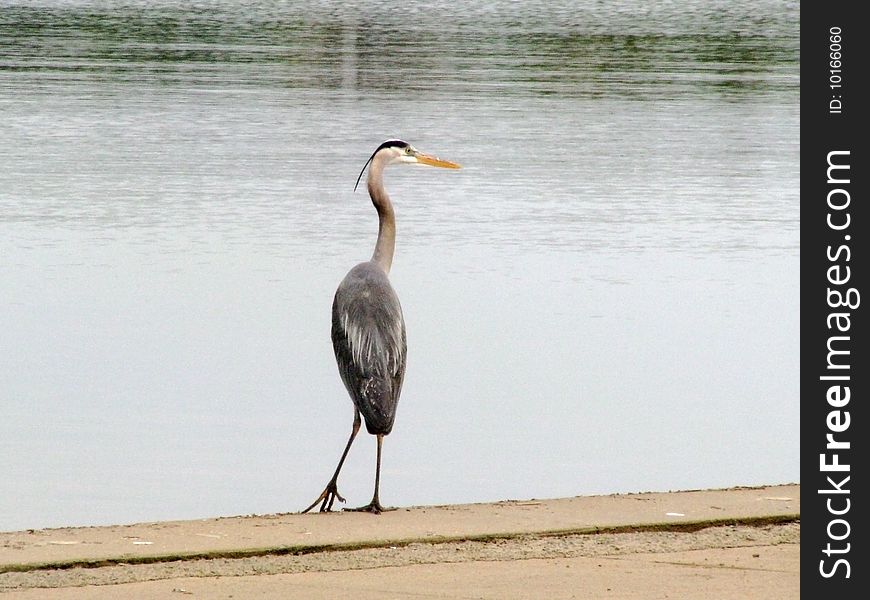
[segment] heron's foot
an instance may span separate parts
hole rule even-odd
[[[345,502],[345,498],[338,493],[336,480],[332,480],[326,487],[319,497],[308,507],[302,511],[303,514],[311,511],[318,503],[322,503],[319,509],[319,512],[330,512],[336,499],[343,503]]]
[[[348,508],[344,509],[345,511],[360,512],[368,512],[374,514],[380,514],[384,512],[393,511],[397,508],[387,507],[383,507],[377,500],[373,500],[372,502],[365,506],[354,508]]]

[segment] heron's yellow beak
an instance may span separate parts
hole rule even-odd
[[[417,152],[415,157],[419,163],[431,166],[444,168],[455,169],[461,168],[461,165],[453,162],[440,159],[436,157],[419,152]]]

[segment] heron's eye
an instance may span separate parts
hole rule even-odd
[[[405,148],[405,153],[410,155],[411,153],[412,155],[412,148],[409,146]]]

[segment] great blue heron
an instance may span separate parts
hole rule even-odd
[[[390,164],[421,164],[445,168],[458,169],[460,165],[422,153],[404,141],[392,139],[384,142],[375,150],[362,169],[355,185],[355,191],[365,170],[369,166],[367,185],[370,196],[379,218],[379,232],[371,260],[359,264],[349,271],[338,287],[332,306],[332,341],[340,375],[354,405],[354,419],[351,434],[333,476],[321,494],[303,513],[310,511],[320,502],[320,512],[330,512],[335,500],[346,501],[337,490],[337,478],[351,446],[360,428],[362,415],[369,433],[377,437],[376,473],[373,498],[368,505],[350,510],[380,513],[385,510],[379,502],[380,467],[383,438],[391,432],[404,377],[406,360],[406,332],[400,302],[388,279],[395,248],[395,217],[393,207],[383,185],[383,169]]]

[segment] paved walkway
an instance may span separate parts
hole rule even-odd
[[[426,598],[798,598],[800,485],[755,488],[621,495],[403,509],[377,516],[355,513],[254,516],[118,526],[0,533],[0,598],[80,599],[127,598]]]

